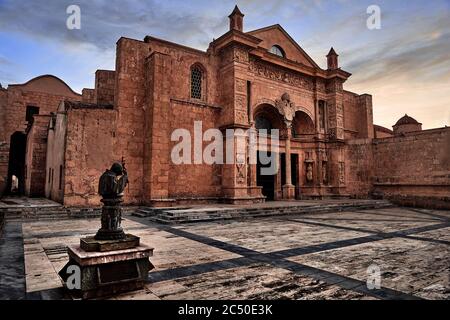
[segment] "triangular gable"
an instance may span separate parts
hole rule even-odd
[[[305,65],[316,68],[320,68],[313,60],[285,30],[278,24],[252,31],[246,33],[253,36],[255,36],[263,41],[258,45],[268,50],[273,46],[276,45],[280,46],[286,54],[286,58],[290,60],[296,61]]]

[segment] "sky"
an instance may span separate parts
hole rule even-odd
[[[407,114],[422,122],[425,129],[450,125],[450,0],[252,0],[97,0],[93,1],[37,0],[0,0],[0,82],[5,88],[8,84],[23,83],[34,77],[44,74],[52,74],[62,79],[78,92],[85,88],[94,88],[94,74],[97,69],[115,69],[115,46],[118,39],[123,36],[142,40],[147,34],[203,50],[207,48],[211,41],[229,30],[228,16],[236,3],[244,14],[244,32],[279,23],[322,68],[326,68],[326,55],[332,45],[340,56],[340,67],[353,74],[343,87],[347,90],[373,95],[374,123],[391,128],[400,117]],[[81,30],[70,30],[65,26],[69,16],[66,12],[67,7],[74,4],[81,8]],[[369,30],[366,23],[369,16],[366,9],[371,5],[377,5],[381,10],[381,29]]]

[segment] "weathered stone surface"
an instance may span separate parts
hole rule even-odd
[[[80,296],[84,299],[95,298],[117,294],[117,293],[131,291],[143,288],[148,276],[148,272],[155,267],[150,263],[149,258],[153,253],[153,248],[142,246],[136,247],[132,249],[104,252],[87,252],[76,246],[68,248],[69,261],[58,273],[65,282],[71,273],[67,271],[68,266],[77,265],[80,269],[80,279],[81,285],[80,289],[72,289],[71,293]]]
[[[340,68],[335,50],[330,50],[328,70],[323,69],[306,54],[278,24],[243,34],[233,21],[231,30],[211,43],[205,52],[149,36],[142,41],[121,37],[117,43],[116,70],[96,70],[94,89],[84,89],[82,95],[76,94],[60,80],[51,76],[38,77],[25,84],[0,88],[0,195],[8,183],[8,166],[11,135],[28,131],[28,151],[23,169],[27,168],[26,182],[28,194],[43,195],[68,206],[96,207],[100,199],[96,192],[96,181],[111,160],[119,161],[124,156],[132,176],[124,198],[126,204],[162,206],[223,202],[241,204],[262,202],[265,198],[277,200],[336,197],[366,198],[373,196],[390,198],[400,204],[436,208],[449,208],[450,164],[450,127],[421,131],[420,125],[403,119],[395,135],[388,129],[373,125],[373,107],[371,95],[353,93],[345,90],[345,81],[352,75]],[[172,141],[171,136],[175,129],[185,129],[194,137],[194,121],[202,121],[201,134],[210,129],[253,129],[262,117],[281,132],[280,161],[286,153],[296,158],[285,157],[269,188],[258,178],[256,165],[247,163],[248,153],[237,151],[231,156],[243,162],[230,165],[197,163],[175,165],[171,159],[171,150],[180,141]],[[39,107],[40,113],[28,129],[24,119],[27,105]],[[197,95],[193,95],[192,70],[200,73]],[[276,42],[281,55],[276,55],[271,49]]]
[[[147,258],[153,255],[153,248],[145,245],[141,245],[135,248],[105,252],[88,252],[81,249],[80,246],[72,246],[68,248],[68,253],[69,257],[82,266],[94,265],[111,263],[116,262],[127,260],[142,259]]]
[[[123,226],[141,238],[143,242],[156,246],[152,262],[155,266],[143,288],[133,292],[116,295],[112,299],[409,299],[414,298],[437,299],[449,299],[448,266],[450,239],[448,235],[450,215],[448,211],[425,210],[404,208],[386,208],[351,212],[313,214],[252,220],[206,223],[171,227],[152,223],[145,219],[127,216]],[[97,226],[90,220],[77,219],[69,223],[61,221],[23,223],[23,234],[10,231],[10,235],[17,238],[16,244],[23,238],[24,252],[10,240],[0,243],[0,262],[7,255],[16,256],[16,264],[0,264],[6,270],[15,271],[14,275],[2,288],[4,293],[15,286],[22,297],[36,295],[45,298],[59,299],[66,298],[58,292],[62,286],[57,273],[66,263],[68,258],[66,246],[77,246],[80,236],[95,233]],[[381,273],[381,290],[371,290],[367,288],[367,267],[374,264],[379,265]],[[25,260],[26,278],[20,278],[20,257]]]
[[[80,239],[80,248],[85,251],[90,252],[104,252],[109,251],[130,249],[139,246],[140,242],[140,238],[130,234],[126,234],[124,239],[112,240],[98,240],[93,237],[89,237]]]

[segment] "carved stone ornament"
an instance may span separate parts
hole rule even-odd
[[[308,163],[306,171],[306,178],[307,182],[312,182],[313,180],[313,167],[311,163]]]
[[[236,170],[237,182],[239,184],[244,184],[245,182],[246,174],[245,170],[246,166],[245,164],[236,164],[237,172]]]
[[[288,93],[284,93],[281,98],[281,100],[276,100],[275,102],[275,106],[278,110],[284,117],[286,122],[292,122],[294,118],[295,114],[295,105],[294,103],[290,101],[290,97]]]
[[[265,63],[254,58],[250,58],[249,62],[249,71],[256,75],[272,80],[290,84],[291,85],[307,90],[312,91],[314,90],[314,82],[312,77],[302,75],[296,72],[287,72],[278,67]]]

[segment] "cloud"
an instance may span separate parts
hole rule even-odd
[[[225,17],[205,15],[198,10],[185,11],[170,7],[170,2],[150,1],[128,1],[125,5],[123,1],[116,0],[76,1],[81,9],[81,30],[70,30],[66,28],[66,21],[69,16],[66,12],[66,8],[74,2],[70,1],[49,0],[45,1],[40,0],[36,1],[26,0],[21,1],[9,0],[0,1],[0,27],[2,31],[23,33],[37,38],[69,45],[91,44],[102,50],[111,49],[121,36],[126,36],[141,39],[149,33],[170,39],[181,39],[183,43],[199,47],[205,47],[212,38],[212,33],[224,27]]]
[[[411,81],[420,81],[444,79],[450,71],[450,20],[446,17],[440,16],[430,23],[424,23],[417,28],[422,31],[409,35],[399,34],[383,42],[377,42],[372,51],[364,46],[345,52],[347,62],[345,67],[351,70],[356,70],[355,75],[353,80],[363,83],[377,81],[383,81],[394,78],[407,78]]]
[[[326,61],[325,56],[332,45],[339,53],[342,68],[354,74],[345,85],[346,89],[359,93],[373,94],[375,122],[389,127],[403,114],[413,110],[426,127],[448,124],[450,98],[441,91],[450,91],[450,25],[448,0],[435,0],[431,3],[415,0],[410,0],[407,7],[399,1],[377,1],[382,9],[382,30],[370,31],[366,28],[367,6],[374,2],[370,0],[305,0],[301,1],[283,0],[228,0],[224,1],[206,0],[173,1],[153,0],[140,1],[98,0],[94,1],[80,0],[75,3],[81,7],[81,30],[67,30],[66,25],[66,8],[75,2],[66,0],[0,0],[0,29],[5,35],[19,35],[26,40],[22,48],[25,53],[28,43],[37,43],[42,55],[22,54],[20,58],[13,56],[0,56],[0,80],[28,77],[32,73],[56,73],[79,90],[92,84],[95,68],[114,68],[115,42],[122,36],[138,39],[151,35],[200,49],[205,50],[210,42],[228,30],[227,16],[237,2],[245,16],[245,29],[250,30],[279,22],[292,35],[320,66],[325,67]],[[8,61],[16,64],[13,68]]]

